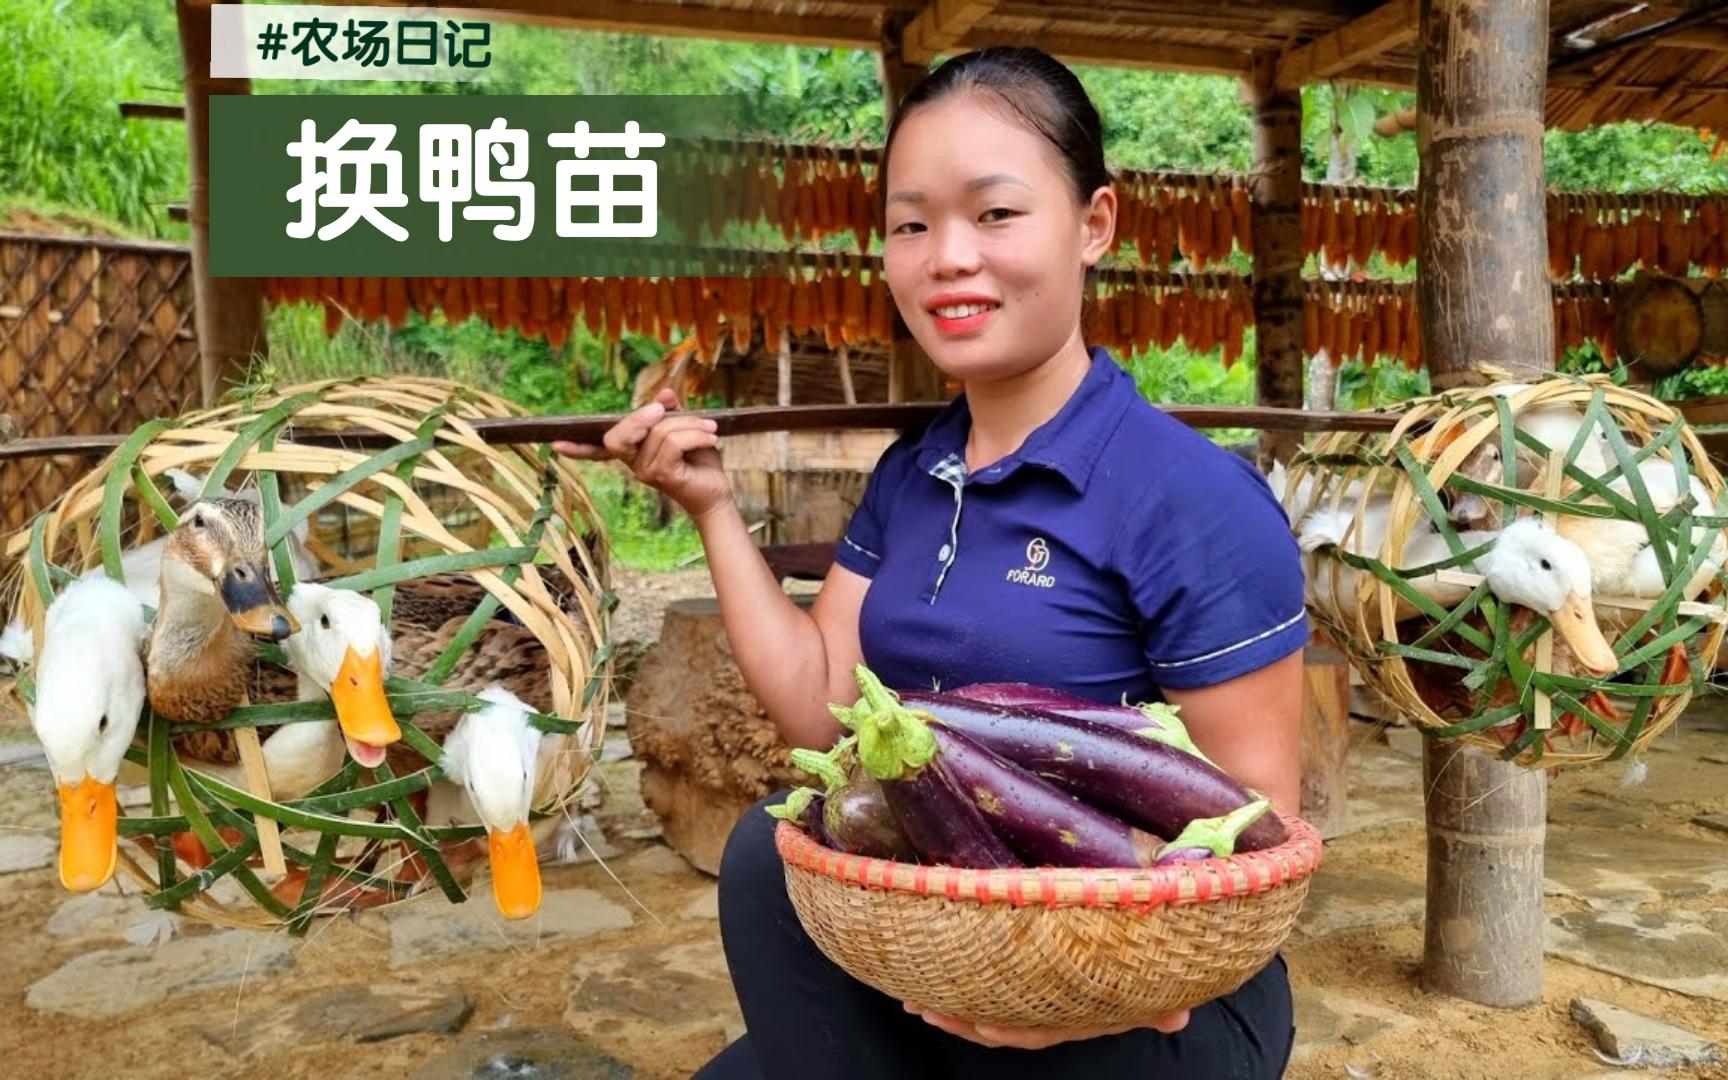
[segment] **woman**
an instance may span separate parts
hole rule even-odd
[[[751,542],[721,466],[713,422],[675,411],[669,394],[621,420],[597,448],[560,444],[568,455],[618,458],[685,508],[700,530],[733,653],[745,679],[791,745],[827,749],[840,733],[826,706],[856,700],[853,666],[862,659],[893,688],[1026,679],[1104,700],[1170,700],[1210,758],[1289,814],[1297,810],[1301,651],[1307,636],[1300,565],[1284,514],[1252,468],[1147,404],[1111,357],[1082,343],[1085,279],[1112,241],[1117,206],[1103,159],[1100,119],[1074,74],[1037,49],[994,48],[962,55],[926,76],[903,100],[884,146],[886,279],[902,318],[933,363],[965,389],[925,430],[907,434],[883,454],[821,590],[808,613],[789,600]],[[702,1070],[707,1077],[1164,1077],[1275,1077],[1283,1071],[1294,1036],[1287,973],[1280,957],[1231,997],[1115,1032],[980,1028],[883,995],[853,980],[816,951],[791,909],[772,839],[773,819],[757,806],[735,826],[720,868],[721,934],[748,1032]]]

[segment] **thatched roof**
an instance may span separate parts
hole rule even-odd
[[[1389,86],[1414,86],[1418,0],[1127,0],[876,0],[459,0],[449,5],[484,8],[575,28],[874,49],[881,45],[883,24],[905,25],[905,55],[921,61],[957,49],[1000,43],[1035,43],[1073,62],[1239,75],[1248,71],[1252,51],[1280,52],[1280,81],[1293,86],[1336,78]],[[1549,125],[1571,129],[1613,120],[1660,120],[1689,126],[1728,129],[1728,4],[1714,0],[1671,0],[1645,5],[1623,0],[1551,0]]]

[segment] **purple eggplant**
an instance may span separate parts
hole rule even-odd
[[[849,853],[902,862],[916,861],[917,854],[888,802],[880,782],[859,764],[849,771],[844,785],[829,791],[825,800],[823,824],[834,846]]]
[[[861,664],[856,669],[864,699],[850,710],[831,705],[834,715],[854,732],[858,760],[879,783],[885,800],[922,863],[972,868],[1008,868],[1023,865],[1009,846],[994,832],[981,812],[963,793],[937,753],[936,740],[928,725],[898,703]]]
[[[824,826],[825,798],[823,794],[811,788],[800,787],[792,790],[784,802],[765,808],[767,813],[781,820],[789,821],[804,831],[810,838],[827,847],[835,847]]]
[[[1009,708],[938,693],[907,691],[899,695],[900,702],[1094,805],[1162,838],[1175,838],[1193,820],[1223,816],[1254,801],[1254,796],[1222,770],[1203,759],[1153,739],[1139,738],[1098,722],[1025,707]],[[1255,822],[1240,836],[1239,851],[1258,850],[1284,843],[1287,833],[1276,815],[1266,815]]]
[[[1163,865],[1180,861],[1196,861],[1214,857],[1225,857],[1234,854],[1242,833],[1270,811],[1270,801],[1259,799],[1220,817],[1199,819],[1190,823],[1177,838],[1161,846],[1155,855],[1154,865]]]
[[[1209,761],[1194,743],[1178,717],[1176,707],[1163,702],[1138,705],[1101,703],[1060,690],[1026,683],[985,683],[966,686],[949,692],[954,696],[1010,708],[1028,707],[1066,717],[1078,717],[1171,745]]]
[[[1162,846],[1158,838],[1130,826],[1006,760],[958,732],[938,725],[934,728],[938,760],[973,805],[1027,865],[1114,868],[1151,866]]]

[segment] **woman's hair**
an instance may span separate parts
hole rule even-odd
[[[1088,203],[1096,189],[1112,183],[1104,158],[1101,118],[1081,83],[1071,70],[1042,50],[1031,47],[994,46],[955,56],[921,78],[899,103],[887,132],[880,161],[880,176],[886,177],[888,157],[897,131],[906,118],[920,108],[961,91],[987,92],[1015,113],[1028,128],[1047,139],[1057,151],[1081,205]]]
[[[899,102],[886,134],[878,170],[878,220],[885,207],[888,158],[896,133],[906,118],[922,107],[964,90],[991,94],[1056,149],[1072,185],[1078,205],[1088,205],[1096,189],[1112,184],[1112,177],[1105,163],[1101,120],[1094,105],[1074,72],[1041,49],[1023,46],[993,46],[959,55],[923,76]],[[1090,338],[1098,310],[1093,298],[1098,272],[1089,266],[1082,275],[1082,334]]]

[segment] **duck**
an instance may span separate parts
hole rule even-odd
[[[1485,553],[1459,569],[1482,574],[1496,598],[1548,618],[1583,670],[1601,678],[1614,672],[1620,664],[1598,625],[1594,607],[1592,570],[1585,552],[1537,517],[1524,517],[1497,531],[1460,531],[1457,536],[1466,550],[1491,544]],[[1385,522],[1365,517],[1358,529],[1355,516],[1346,511],[1320,510],[1305,517],[1298,531],[1298,547],[1310,554],[1334,549],[1379,557],[1386,535]],[[1308,580],[1309,603],[1336,609],[1353,603],[1362,580],[1359,571],[1341,566],[1314,573]],[[1401,568],[1424,566],[1452,557],[1444,536],[1420,530],[1407,541],[1397,563]],[[1409,579],[1415,590],[1448,608],[1462,601],[1471,589],[1428,575]],[[1399,598],[1394,618],[1400,620],[1420,614],[1409,602]]]
[[[36,692],[30,720],[55,778],[60,811],[59,877],[63,886],[74,893],[100,888],[113,877],[117,866],[118,775],[125,753],[134,736],[147,694],[142,651],[147,632],[144,606],[126,586],[105,577],[74,580],[51,603],[45,615],[43,642],[34,670]]]
[[[495,684],[478,692],[482,707],[461,717],[444,741],[440,768],[462,795],[459,803],[429,800],[428,824],[472,823],[476,818],[487,829],[493,899],[499,913],[509,920],[525,919],[539,910],[542,898],[539,853],[529,824],[549,741],[530,721],[532,710],[520,697]]]
[[[217,497],[197,501],[167,538],[162,552],[157,611],[147,639],[145,661],[147,694],[153,710],[175,724],[208,724],[219,720],[246,701],[256,637],[281,642],[300,627],[278,596],[266,570],[262,516],[256,504],[246,500]],[[175,744],[193,760],[230,760],[232,737],[222,730],[183,735]]]
[[[250,686],[249,698],[258,702],[289,699],[281,675],[293,676],[292,700],[301,701],[331,700],[337,719],[298,722],[278,726],[263,739],[262,750],[272,798],[278,802],[303,796],[340,770],[346,756],[371,769],[385,761],[388,747],[402,737],[385,692],[384,679],[390,664],[391,644],[375,601],[363,594],[304,581],[292,589],[286,606],[300,627],[282,643],[289,670],[261,666]],[[195,768],[234,786],[244,786],[244,774],[236,763],[200,762]]]

